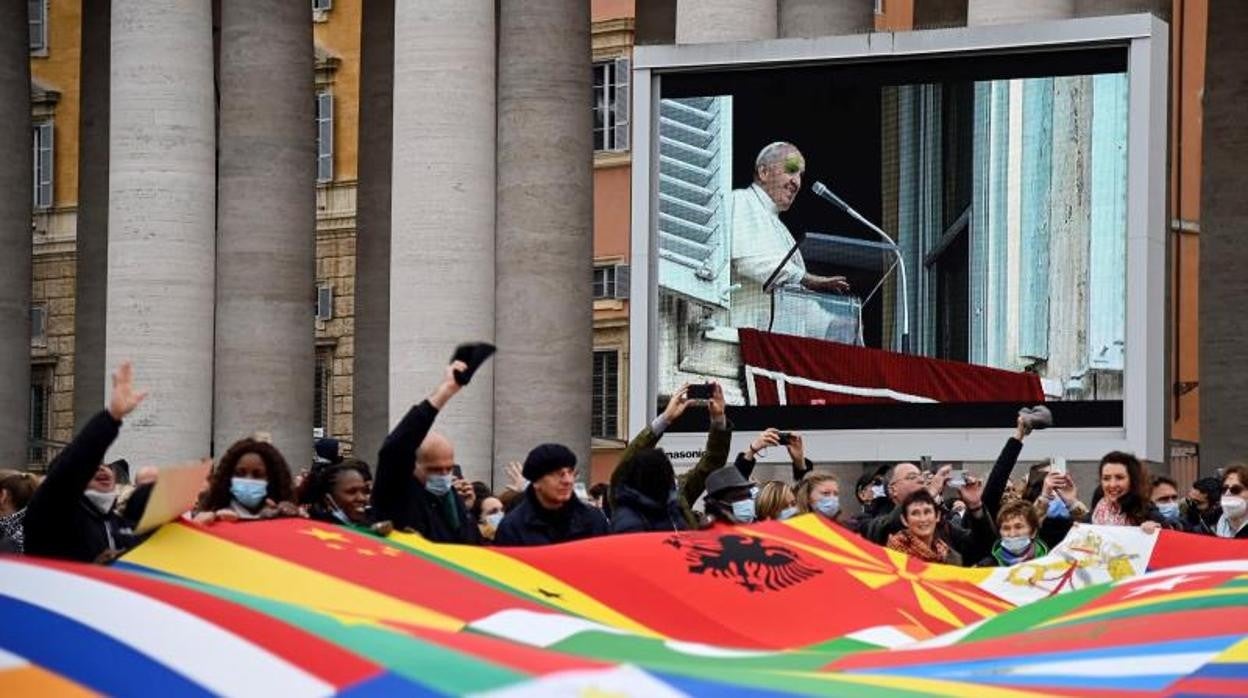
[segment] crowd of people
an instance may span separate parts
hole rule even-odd
[[[217,461],[195,506],[183,517],[197,526],[214,526],[281,517],[304,517],[381,536],[397,531],[417,533],[434,542],[477,545],[524,546],[552,544],[611,534],[708,529],[812,514],[878,544],[927,561],[968,566],[1007,566],[1046,555],[1076,523],[1138,527],[1149,533],[1164,528],[1226,538],[1248,539],[1248,465],[1229,465],[1215,478],[1200,478],[1183,497],[1174,479],[1152,476],[1132,454],[1111,451],[1099,461],[1097,486],[1086,504],[1062,462],[1031,465],[1024,483],[1010,480],[1028,435],[1052,425],[1052,414],[1043,406],[1022,410],[990,473],[982,479],[948,465],[926,469],[909,462],[868,472],[856,481],[853,495],[861,511],[849,517],[842,511],[840,483],[836,475],[815,470],[800,434],[766,428],[729,464],[732,432],[720,385],[712,383],[709,400],[690,399],[688,384],[676,391],[660,414],[630,441],[610,479],[587,490],[578,484],[577,456],[563,444],[536,445],[522,463],[508,464],[509,482],[499,491],[463,478],[451,439],[433,428],[438,416],[467,384],[471,372],[463,361],[453,361],[429,396],[411,409],[385,439],[373,470],[365,461],[342,457],[332,439],[318,442],[316,463],[298,474],[266,437],[250,436],[233,443]],[[131,483],[127,462],[103,460],[125,420],[147,396],[134,386],[133,368],[127,363],[115,372],[108,407],[92,418],[50,465],[45,477],[0,470],[0,550],[84,562],[108,562],[143,540],[135,530],[159,474],[153,467],[140,469]],[[679,475],[659,443],[664,433],[689,409],[706,409],[710,423],[703,455],[695,467]],[[791,479],[759,481],[754,475],[757,459],[766,449],[783,449],[792,464]]]

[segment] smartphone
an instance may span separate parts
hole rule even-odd
[[[923,455],[921,458],[921,463],[920,470],[924,472],[934,472],[933,463],[933,457],[930,455]]]
[[[791,440],[791,432],[781,431],[778,435],[778,444],[782,446],[786,446],[790,444]]]
[[[947,486],[958,489],[965,487],[967,483],[965,470],[961,468],[958,468],[951,471],[950,476],[947,482]]]
[[[713,384],[707,383],[702,383],[700,384],[694,384],[689,386],[686,392],[686,398],[693,400],[708,400],[712,398],[714,390]]]
[[[1066,459],[1056,457],[1052,459],[1048,469],[1050,473],[1067,474],[1067,466]]]
[[[455,479],[463,479],[463,474],[462,469],[460,465],[453,465],[452,472]]]

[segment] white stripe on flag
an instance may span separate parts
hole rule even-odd
[[[1093,678],[1100,677],[1181,676],[1192,673],[1210,661],[1217,655],[1217,651],[1166,654],[1143,654],[1136,656],[1116,656],[1091,659],[1045,662],[1011,667],[1003,671],[1004,675],[1029,676],[1076,676]]]
[[[475,695],[493,698],[549,698],[553,696],[612,696],[646,698],[681,698],[687,695],[638,668],[628,665],[605,669],[579,670],[553,673],[521,684]]]
[[[552,613],[543,613],[519,609],[510,609],[501,611],[471,623],[469,628],[517,642],[540,647],[549,647],[582,632],[600,632],[621,635],[630,635],[627,632],[591,621]]]
[[[0,560],[0,593],[67,617],[114,638],[188,678],[214,693],[235,696],[307,696],[332,695],[333,686],[278,657],[267,650],[183,610],[124,588],[66,572],[8,560]]]
[[[26,666],[31,663],[28,660],[18,655],[8,652],[0,648],[0,671],[11,670]]]
[[[776,382],[778,395],[785,396],[784,383],[796,385],[827,392],[866,397],[888,398],[899,402],[916,403],[937,403],[938,401],[929,397],[905,393],[886,388],[871,388],[838,384],[789,375],[782,372],[773,371],[746,364],[745,371],[749,379],[747,387],[754,393],[753,380],[756,377],[768,378]],[[781,399],[781,404],[786,404],[787,400]]]

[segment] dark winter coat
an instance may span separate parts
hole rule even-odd
[[[612,533],[619,533],[688,530],[688,525],[678,499],[662,503],[658,502],[627,485],[621,485],[616,493],[616,503],[610,523]]]
[[[480,534],[467,506],[454,490],[441,497],[431,494],[414,476],[417,450],[431,429],[438,412],[427,400],[413,407],[388,436],[380,449],[371,498],[374,520],[391,521],[396,530],[411,530],[434,542],[476,544],[480,542]]]
[[[560,543],[603,535],[610,531],[606,517],[599,509],[589,506],[574,495],[558,510],[548,510],[539,503],[534,488],[530,486],[525,491],[518,505],[504,516],[498,527],[494,540],[496,546],[530,546]]]
[[[142,540],[133,533],[132,527],[136,524],[150,494],[151,485],[136,489],[125,511],[120,513],[115,509],[103,514],[83,495],[104,459],[105,453],[117,436],[121,424],[106,411],[102,411],[91,419],[50,465],[45,479],[35,492],[27,507],[24,523],[25,554],[83,562],[93,562],[107,551],[125,551]]]

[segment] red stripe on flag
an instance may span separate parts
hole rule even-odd
[[[202,619],[270,652],[306,672],[338,688],[343,688],[381,674],[385,670],[375,663],[343,649],[319,637],[252,609],[200,591],[139,574],[95,566],[40,559],[39,565],[86,577],[131,591],[174,607]]]

